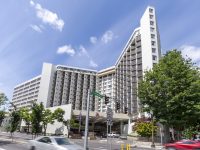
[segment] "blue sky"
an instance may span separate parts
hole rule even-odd
[[[139,21],[147,6],[150,5],[155,7],[157,16],[157,20],[160,32],[162,52],[164,53],[168,50],[175,48],[181,49],[184,54],[188,54],[195,62],[199,63],[200,59],[200,0],[170,0],[165,1],[157,0],[117,0],[57,0],[56,2],[52,0],[16,0],[2,0],[0,3],[0,33],[1,37],[0,44],[0,66],[1,70],[0,77],[0,91],[3,91],[11,99],[14,86],[22,82],[40,74],[43,62],[47,62],[55,64],[69,65],[74,66],[99,70],[114,65],[121,52],[133,30],[139,26]]]

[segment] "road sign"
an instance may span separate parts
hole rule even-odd
[[[107,120],[109,120],[109,122],[112,122],[113,118],[113,110],[111,108],[107,107]]]
[[[103,98],[104,96],[99,93],[95,91],[94,91],[90,93],[92,94],[91,95],[97,96],[98,97]]]

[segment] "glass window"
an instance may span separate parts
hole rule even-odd
[[[149,15],[150,19],[153,19],[153,15]]]
[[[152,54],[152,59],[156,61],[157,60],[157,56],[153,55]]]
[[[152,53],[156,53],[156,48],[152,48]]]
[[[155,39],[153,38],[155,38],[155,34],[151,34],[151,38]]]
[[[152,14],[153,10],[152,8],[151,8],[149,8],[149,12],[151,12]]]
[[[154,22],[152,21],[150,21],[150,25],[154,25]]]
[[[47,143],[51,143],[51,141],[49,137],[44,137],[38,140],[40,142]]]
[[[154,32],[155,29],[152,27],[150,28],[151,32]]]
[[[155,41],[150,42],[152,43],[152,46],[155,46]]]
[[[71,143],[67,140],[69,139],[63,138],[55,138],[56,143],[59,145],[71,145]]]

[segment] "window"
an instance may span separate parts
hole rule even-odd
[[[157,56],[153,55],[152,54],[152,59],[156,61],[157,60]]]
[[[153,11],[153,9],[151,8],[149,8],[149,12],[152,13]]]
[[[150,19],[153,19],[153,15],[149,15]]]
[[[154,32],[155,28],[151,27],[150,30],[152,32]]]
[[[38,140],[40,142],[47,143],[51,143],[51,141],[49,137],[44,137]]]
[[[154,25],[154,22],[152,21],[150,21],[150,25]]]
[[[152,48],[152,53],[156,53],[156,48]]]
[[[151,38],[155,39],[153,38],[155,38],[155,34],[151,34]]]
[[[152,43],[152,46],[155,46],[155,41],[150,42]]]

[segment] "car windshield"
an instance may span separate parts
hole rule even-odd
[[[71,145],[71,144],[68,139],[64,138],[55,138],[55,142],[56,141],[58,145]]]

